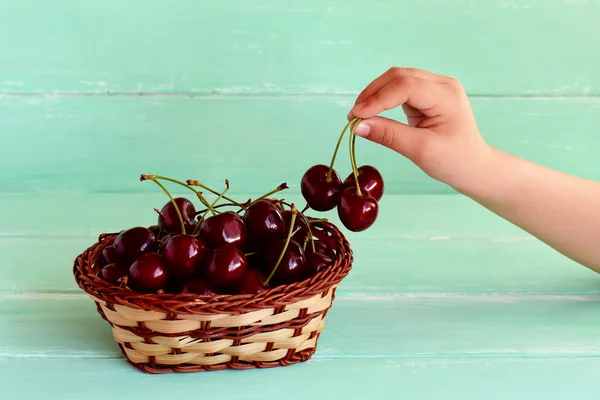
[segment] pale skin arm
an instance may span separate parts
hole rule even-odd
[[[572,260],[600,273],[600,183],[564,173],[506,153],[487,144],[480,134],[467,97],[460,83],[454,79],[422,70],[394,67],[375,80],[362,91],[347,118],[358,117],[364,119],[354,133],[398,152],[412,161],[431,177],[443,182],[529,233]],[[408,125],[378,116],[380,112],[401,106],[408,118]]]

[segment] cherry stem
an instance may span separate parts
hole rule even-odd
[[[303,213],[307,211],[310,207],[309,204],[305,204],[307,205],[302,209],[301,213]]]
[[[305,239],[305,244],[309,239],[312,241],[312,245],[313,251],[315,250],[314,243],[314,239],[312,234],[312,230],[310,226],[310,221],[308,217],[301,211],[299,213],[304,220],[306,224],[308,229],[307,236]],[[295,208],[294,205],[289,203],[282,200],[280,200],[281,203],[293,209]],[[292,230],[294,225],[292,222],[291,224]]]
[[[178,180],[164,176],[157,175],[153,175],[156,179],[160,179],[174,183],[182,186],[190,190],[195,193],[198,198],[204,205],[208,207],[209,205],[208,201],[202,195],[202,193],[196,190],[190,186]]]
[[[230,203],[222,203],[224,204],[214,205],[211,207],[216,210],[217,209],[230,206],[235,206],[238,204]],[[198,211],[193,215],[197,216],[201,214],[203,214],[209,209],[203,209]],[[242,205],[246,205],[250,204],[250,200],[249,200],[244,203],[242,203]]]
[[[285,244],[279,257],[273,269],[269,275],[264,282],[265,287],[274,275],[278,267],[281,262],[290,242],[294,226],[297,215],[297,209],[292,203],[291,208],[292,215],[291,219],[290,226],[286,240]]]
[[[200,187],[216,195],[219,195],[220,193],[204,185],[197,180],[188,179],[187,182],[186,180],[187,185]],[[239,207],[246,209],[246,208],[245,204],[240,203],[226,196],[223,196],[224,199],[230,202]],[[210,205],[206,204],[204,204],[208,207]]]
[[[225,181],[226,187],[213,202],[205,212],[198,220],[194,229],[193,234],[196,234],[199,228],[201,223],[206,217],[209,211],[214,215],[216,215],[216,213],[214,209],[214,207],[229,189],[230,187],[229,181],[226,179]]]
[[[249,203],[246,208],[250,207],[253,204],[274,194],[283,190],[288,189],[288,187],[287,183],[283,182],[283,183],[273,190],[259,197]]]
[[[328,173],[326,179],[327,182],[331,182],[331,177],[334,164],[338,151],[344,135],[350,125],[354,122],[359,120],[359,118],[354,118],[346,124],[339,137],[332,157]]]
[[[309,220],[309,224],[311,224],[323,222],[328,222],[328,219],[326,218],[321,218],[319,219],[313,219]]]
[[[354,131],[360,120],[360,119],[356,118],[357,122],[353,126],[351,129],[351,136],[349,141],[350,147],[350,159],[352,167],[352,171],[353,173],[357,191],[356,189],[357,196],[361,197],[362,195],[359,184],[358,177],[358,170],[356,161],[355,150],[356,134],[355,136]]]
[[[256,252],[245,253],[245,255],[246,257],[251,256],[259,253],[257,252],[259,251],[254,251]]]
[[[141,175],[140,180],[141,181],[147,180],[151,180],[159,186],[167,195],[170,198],[171,202],[175,208],[181,225],[182,233],[182,234],[186,234],[185,226],[181,212],[174,199],[167,189],[158,181],[157,176],[153,175]]]

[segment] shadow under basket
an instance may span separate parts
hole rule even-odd
[[[328,233],[336,243],[335,258],[331,266],[305,281],[272,288],[259,294],[202,296],[193,294],[139,294],[128,289],[114,286],[97,276],[95,263],[102,249],[113,242],[117,234],[101,234],[97,242],[75,258],[73,270],[74,277],[79,287],[86,292],[95,303],[99,314],[111,325],[114,338],[129,363],[146,373],[191,372],[230,369],[264,368],[290,365],[309,360],[315,352],[320,334],[324,329],[325,317],[333,302],[337,286],[350,272],[353,257],[348,241],[335,225],[328,222],[317,222],[314,226]]]

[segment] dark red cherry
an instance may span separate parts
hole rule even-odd
[[[246,257],[246,258],[248,262],[248,266],[249,268],[260,269],[262,270],[262,268],[265,262],[264,253],[261,248],[261,250],[259,251],[251,251]]]
[[[117,286],[121,284],[123,277],[128,275],[129,269],[126,265],[118,263],[109,263],[100,270],[99,277],[111,284]]]
[[[272,199],[268,198],[264,200],[266,200],[272,202],[275,207],[282,211],[284,210],[282,203],[277,199]]]
[[[364,165],[358,168],[358,176],[359,186],[362,191],[368,191],[370,195],[378,201],[382,198],[384,191],[384,181],[379,171],[371,165]],[[344,182],[344,188],[352,187],[356,187],[356,185],[353,173],[350,173]]]
[[[246,240],[246,229],[242,218],[236,213],[232,211],[227,211],[210,217],[206,219],[201,223],[200,230],[200,236],[203,237],[211,248],[217,248],[227,243],[232,244],[241,249],[244,248]]]
[[[248,263],[244,253],[238,248],[231,244],[226,244],[209,253],[204,264],[204,274],[208,283],[217,287],[222,288],[230,287],[240,283],[244,276],[248,268]]]
[[[203,260],[208,249],[203,240],[191,235],[177,235],[170,239],[165,245],[163,251],[163,256],[169,271],[173,275],[178,278],[188,278],[197,275],[201,268]]]
[[[169,282],[170,275],[163,257],[157,253],[147,253],[142,255],[133,263],[129,269],[129,275],[128,286],[133,290],[139,293],[154,293],[161,289],[165,288]]]
[[[208,295],[212,296],[221,293],[217,289],[210,285],[204,280],[201,278],[196,277],[185,281],[181,287],[180,293],[188,293],[200,295]]]
[[[158,218],[158,225],[165,231],[178,234],[182,233],[180,221],[176,209],[170,199],[163,207]],[[195,227],[196,223],[195,218],[196,210],[192,202],[186,198],[178,197],[179,198],[174,198],[174,200],[181,213],[187,233],[191,233]]]
[[[244,215],[243,220],[245,224],[247,233],[247,240],[253,245],[260,245],[275,239],[282,237],[285,233],[285,226],[282,211],[269,200],[264,199],[256,202],[249,206]]]
[[[355,187],[349,187],[344,190],[338,206],[338,216],[345,227],[351,231],[356,232],[363,231],[370,227],[376,221],[378,214],[378,202],[367,192],[363,192],[359,197]]]
[[[332,258],[325,254],[318,252],[313,252],[309,245],[305,254],[307,264],[309,272],[309,276],[312,276],[330,266],[333,262]]]
[[[256,294],[264,291],[268,289],[268,285],[265,285],[264,282],[266,278],[264,274],[260,271],[256,269],[249,268],[244,275],[242,280],[235,288],[235,292],[239,294]]]
[[[131,228],[120,233],[115,239],[113,243],[113,246],[118,257],[125,263],[131,263],[137,259],[142,254],[147,253],[153,250],[155,243],[155,237],[151,230],[145,227],[140,226]]]
[[[331,250],[336,250],[337,246],[336,242],[333,236],[330,236],[328,232],[324,230],[317,228],[313,227],[312,230],[313,236],[319,239],[327,248]],[[315,245],[317,245],[317,242],[315,242]]]
[[[300,243],[303,243],[308,234],[309,228],[305,220],[302,216],[298,214],[295,221],[292,233],[292,239]],[[285,234],[281,236],[286,238],[289,232],[292,215],[293,214],[291,210],[283,210],[282,213],[284,220],[284,230]]]
[[[319,240],[315,240],[314,242],[315,248],[315,252],[320,253],[327,256],[331,258],[333,258],[335,248],[331,248],[326,245],[325,242]],[[312,249],[310,241],[307,244],[307,252],[310,247],[310,251],[312,251]]]
[[[329,171],[329,165],[318,164],[308,169],[303,176],[301,180],[301,192],[304,198],[312,209],[316,211],[326,211],[331,210],[336,207],[340,198],[343,188],[341,180],[337,172],[333,169],[329,181],[327,178]]]
[[[274,285],[289,284],[301,281],[307,278],[309,273],[306,262],[303,249],[298,242],[291,239],[282,259],[269,283]],[[287,239],[281,239],[273,241],[267,246],[265,256],[266,263],[263,271],[268,277],[278,261]]]
[[[102,251],[102,255],[107,264],[115,263],[119,261],[119,257],[117,252],[114,246],[106,246]]]

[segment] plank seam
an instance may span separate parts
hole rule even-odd
[[[211,99],[220,98],[243,99],[303,99],[310,98],[315,99],[344,98],[353,99],[361,92],[321,93],[283,93],[279,94],[269,93],[221,93],[217,92],[199,93],[147,93],[125,92],[115,92],[107,91],[105,92],[90,92],[72,93],[64,92],[42,93],[0,93],[0,99],[25,98],[91,98],[95,97],[106,98],[164,98]],[[468,94],[469,98],[490,99],[531,99],[544,100],[551,99],[555,100],[566,99],[573,100],[596,99],[600,99],[600,94],[579,95],[549,94],[545,95],[541,94]]]

